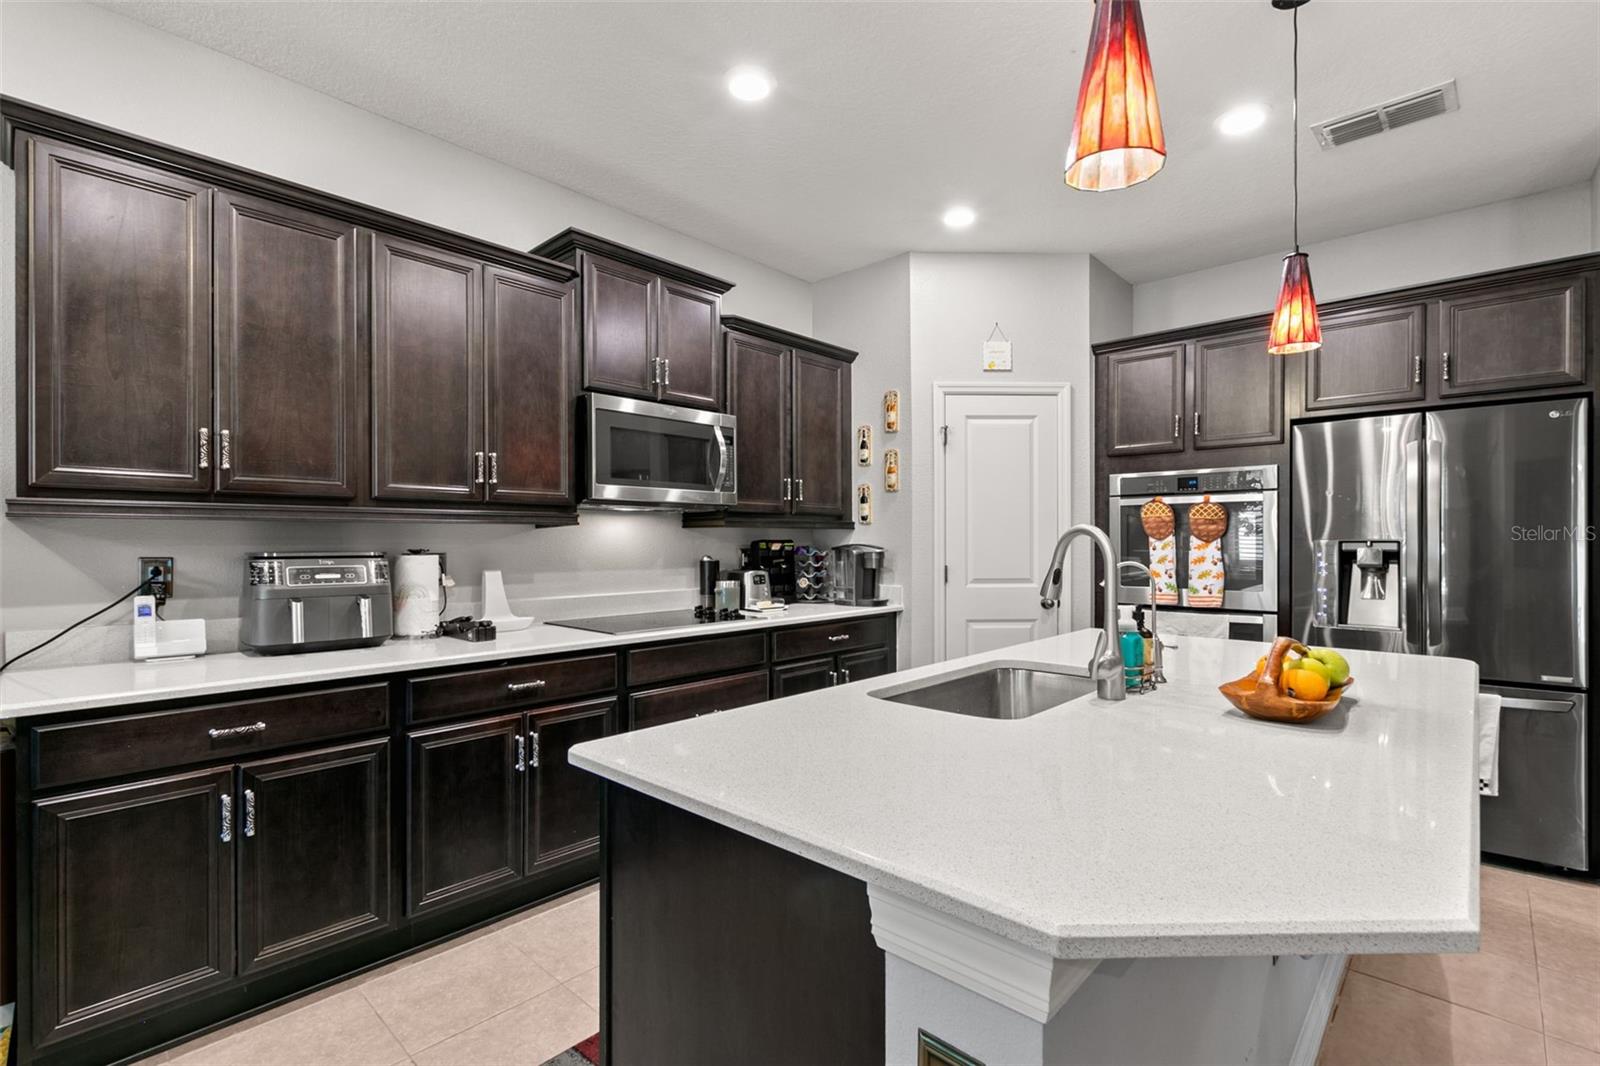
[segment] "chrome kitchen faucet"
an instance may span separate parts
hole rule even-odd
[[[1124,700],[1126,695],[1124,672],[1125,665],[1119,647],[1117,627],[1118,611],[1114,589],[1119,571],[1116,553],[1106,532],[1090,524],[1078,524],[1068,528],[1056,543],[1050,564],[1040,588],[1041,607],[1048,610],[1058,607],[1062,578],[1061,569],[1071,542],[1080,537],[1089,537],[1098,548],[1106,578],[1103,624],[1094,655],[1090,673],[1095,678],[1098,698],[1115,701]]]

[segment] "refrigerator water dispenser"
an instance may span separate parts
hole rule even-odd
[[[1339,607],[1336,624],[1368,628],[1400,629],[1401,623],[1400,544],[1392,541],[1348,541],[1339,543]]]

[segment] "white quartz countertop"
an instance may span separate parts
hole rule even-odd
[[[613,635],[539,623],[519,632],[502,632],[494,642],[472,643],[452,638],[390,641],[377,647],[288,655],[263,656],[236,652],[163,663],[122,662],[28,670],[20,667],[0,675],[0,720],[77,710],[197,697],[245,693],[267,688],[529,657],[552,653],[575,652],[695,637],[704,637],[898,612],[900,606],[860,607],[796,603],[778,617],[689,625],[677,628]]]
[[[989,720],[889,702],[870,693],[991,661],[1086,665],[1097,634],[1084,632],[586,743],[571,749],[574,765],[1059,958],[1473,951],[1478,945],[1478,839],[1474,710],[1478,669],[1468,660],[1349,652],[1355,684],[1345,705],[1313,724],[1289,725],[1252,720],[1229,706],[1214,686],[1251,670],[1263,644],[1185,637],[1166,656],[1167,686],[1117,703],[1086,696],[1022,720]]]

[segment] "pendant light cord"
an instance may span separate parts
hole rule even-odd
[[[1293,236],[1294,250],[1297,255],[1300,251],[1298,233],[1298,38],[1298,5],[1292,11],[1293,41],[1292,66],[1292,140]]]

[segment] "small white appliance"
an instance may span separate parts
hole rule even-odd
[[[156,613],[156,598],[150,595],[139,595],[133,599],[133,658],[139,661],[155,659],[189,658],[206,654],[205,624],[204,619],[163,620]]]

